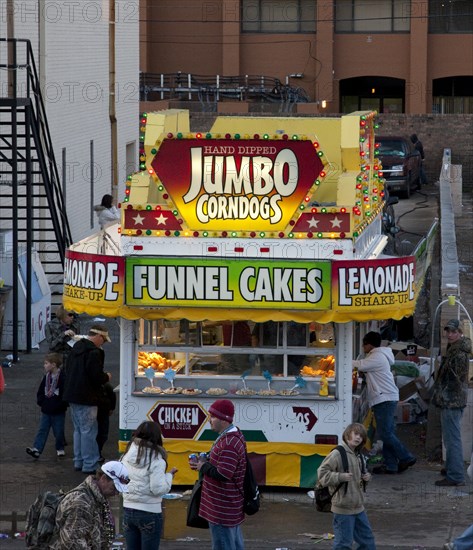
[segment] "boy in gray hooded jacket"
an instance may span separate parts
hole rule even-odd
[[[373,469],[373,473],[395,474],[403,472],[416,463],[416,459],[396,436],[395,414],[399,397],[399,391],[395,383],[391,368],[394,363],[394,356],[392,350],[386,347],[381,347],[381,335],[376,332],[368,332],[363,339],[364,359],[353,361],[353,368],[357,368],[361,372],[365,373],[366,377],[368,402],[375,416],[377,433],[383,444],[383,452],[384,464]]]
[[[366,471],[364,458],[361,451],[367,441],[367,432],[363,425],[358,423],[353,423],[346,428],[343,434],[343,441],[341,445],[347,454],[348,471],[344,471],[342,458],[338,449],[333,450],[324,460],[318,470],[318,480],[321,485],[327,486],[333,495],[331,509],[333,516],[334,542],[333,546],[334,550],[351,548],[354,540],[364,550],[376,550],[375,541],[364,506],[364,489],[366,484],[371,478],[371,474]],[[333,493],[341,483],[340,489]]]

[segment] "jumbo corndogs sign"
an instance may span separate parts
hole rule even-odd
[[[246,225],[255,231],[276,231],[285,229],[292,217],[323,171],[323,165],[311,140],[298,141],[256,139],[252,140],[196,139],[164,139],[151,163],[156,175],[164,185],[172,201],[189,228],[200,231],[231,231]]]

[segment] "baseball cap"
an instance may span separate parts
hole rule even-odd
[[[444,330],[448,330],[457,331],[459,328],[460,324],[459,320],[455,319],[452,319],[448,321],[444,328]]]
[[[100,329],[92,327],[89,331],[90,332],[94,334],[97,334],[103,337],[105,340],[106,341],[110,343],[111,341],[110,337],[109,336],[108,331],[106,328],[102,329]]]
[[[101,466],[101,470],[109,477],[114,481],[114,485],[118,492],[123,493],[129,492],[127,486],[130,481],[127,469],[123,463],[118,461],[109,461]]]

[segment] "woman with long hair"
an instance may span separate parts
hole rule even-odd
[[[124,499],[124,530],[127,548],[131,550],[159,550],[163,522],[162,513],[162,496],[170,491],[173,478],[178,469],[172,468],[167,474],[167,453],[164,447],[160,425],[152,421],[145,421],[139,425],[128,445],[122,461],[127,468],[131,482],[129,486],[129,490]]]
[[[105,194],[102,198],[100,205],[94,206],[94,209],[97,214],[100,227],[102,229],[106,228],[109,225],[116,223],[120,221],[120,212],[114,204],[114,200],[111,194]]]

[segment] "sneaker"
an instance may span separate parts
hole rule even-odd
[[[443,550],[454,550],[454,543],[450,542],[446,543],[445,543],[443,548],[445,549]]]
[[[39,450],[34,447],[32,448],[28,447],[27,449],[26,447],[26,453],[36,459],[39,458],[40,454]]]
[[[60,457],[64,457],[65,455],[65,451],[63,450],[57,450],[57,456]]]
[[[435,485],[438,486],[463,486],[466,484],[463,482],[457,482],[447,479],[449,478],[444,478],[446,479],[439,480],[435,482]]]
[[[414,457],[408,461],[404,462],[399,462],[398,467],[398,473],[401,473],[405,471],[410,467],[414,466],[418,460]]]

